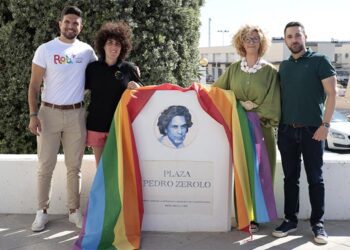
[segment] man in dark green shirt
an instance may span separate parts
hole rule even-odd
[[[284,35],[285,42],[292,54],[289,59],[282,62],[279,69],[281,84],[282,117],[278,132],[278,146],[281,156],[284,175],[284,193],[285,199],[284,208],[285,218],[282,224],[271,233],[276,237],[283,237],[297,230],[299,206],[299,182],[301,167],[301,156],[302,156],[309,186],[310,201],[312,210],[310,220],[315,242],[319,244],[327,244],[327,234],[324,228],[325,189],[322,173],[324,141],[327,137],[330,121],[335,108],[336,88],[336,72],[330,62],[325,56],[306,49],[306,35],[303,25],[298,22],[290,22],[285,26]]]

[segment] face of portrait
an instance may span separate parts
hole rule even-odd
[[[59,22],[60,34],[62,35],[59,37],[63,38],[63,41],[68,42],[75,39],[78,36],[82,29],[82,21],[81,17],[78,16],[73,14],[66,14],[68,15],[64,15],[63,19],[60,21]]]
[[[188,130],[185,118],[184,116],[174,116],[168,125],[166,129],[166,132],[168,137],[173,144],[177,147],[181,144],[182,144],[186,136],[186,134]]]
[[[297,54],[305,50],[306,50],[306,36],[304,33],[302,28],[298,26],[291,26],[293,27],[288,27],[285,32],[285,42],[290,51],[294,54]]]
[[[114,39],[108,39],[105,44],[104,47],[105,54],[106,60],[107,61],[116,61],[118,58],[120,54],[121,50],[121,44],[117,41]]]
[[[243,45],[245,50],[247,54],[257,54],[259,50],[260,46],[260,39],[259,35],[256,31],[252,31],[245,36],[243,40]]]

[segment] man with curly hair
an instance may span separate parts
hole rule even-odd
[[[131,32],[129,26],[123,21],[104,23],[97,33],[95,41],[95,48],[100,60],[90,63],[86,70],[86,81],[85,88],[91,92],[91,101],[88,107],[87,126],[87,146],[92,147],[95,157],[97,167],[98,166],[108,134],[115,110],[122,95],[126,89],[135,89],[141,85],[138,68],[131,63],[124,60],[132,48],[131,39]]]

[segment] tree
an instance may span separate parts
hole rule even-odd
[[[133,27],[134,35],[134,49],[130,57],[140,66],[143,78],[147,84],[158,84],[166,82],[177,84],[181,86],[186,86],[192,81],[196,79],[198,68],[199,55],[198,51],[199,31],[199,10],[204,1],[193,0],[186,1],[154,0],[139,1],[135,0],[131,7],[123,6],[122,18],[128,20]]]
[[[199,31],[199,10],[203,0],[112,0],[66,1],[54,0],[50,1],[40,0],[2,0],[0,4],[0,87],[1,91],[0,100],[0,153],[34,153],[36,149],[35,138],[27,131],[28,118],[27,92],[31,68],[31,61],[37,47],[44,42],[51,40],[58,35],[58,20],[60,12],[64,5],[73,4],[79,6],[83,11],[83,22],[84,28],[78,39],[92,44],[96,32],[104,21],[118,20],[122,19],[128,21],[133,30],[133,50],[128,60],[132,61],[140,67],[143,81],[147,84],[157,84],[168,82],[185,86],[197,79],[199,55],[198,49]]]

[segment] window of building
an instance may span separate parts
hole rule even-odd
[[[213,56],[213,61],[216,62],[221,61],[222,60],[221,55],[221,53],[214,53]]]
[[[342,54],[340,53],[335,53],[334,57],[334,61],[337,63],[341,63]]]
[[[229,63],[234,62],[234,58],[235,54],[233,53],[226,53],[226,62],[231,62]]]
[[[223,73],[223,72],[222,68],[218,68],[218,77],[220,77]]]

